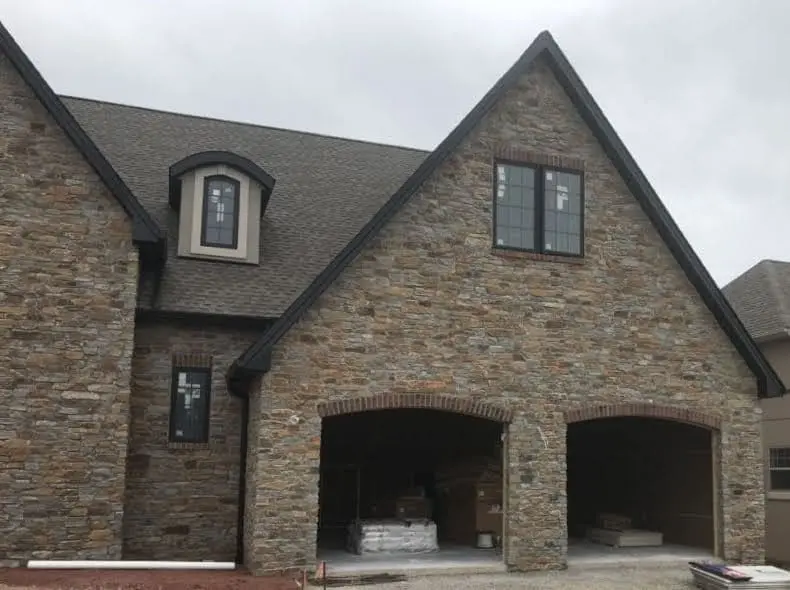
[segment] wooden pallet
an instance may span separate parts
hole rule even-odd
[[[635,529],[631,529],[620,531],[597,528],[590,528],[587,532],[588,539],[594,542],[615,547],[644,547],[661,546],[663,543],[663,535],[659,532],[647,531]]]

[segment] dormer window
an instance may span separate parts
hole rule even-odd
[[[170,204],[178,216],[178,256],[183,257],[228,261],[250,264],[258,264],[260,255],[261,219],[264,215],[276,181],[258,165],[244,157],[228,152],[200,152],[187,157],[170,167]]]
[[[201,246],[209,247],[237,249],[239,240],[240,182],[227,176],[211,176],[204,179],[204,189],[202,213]]]

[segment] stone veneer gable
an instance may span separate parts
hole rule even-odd
[[[0,366],[0,563],[16,563],[31,558],[120,559],[129,403],[129,388],[139,256],[132,242],[131,222],[100,179],[44,108],[4,54],[0,53]]]
[[[451,396],[504,408],[513,417],[508,429],[507,562],[516,569],[560,568],[567,552],[565,472],[566,416],[587,416],[590,408],[642,404],[679,408],[679,414],[718,429],[716,453],[719,471],[721,542],[726,559],[762,560],[764,527],[760,432],[755,380],[544,62],[538,60],[359,256],[275,348],[272,368],[253,394],[248,471],[255,483],[246,500],[245,547],[247,561],[254,570],[314,563],[322,408],[337,407],[337,401],[398,394]],[[577,264],[492,255],[493,160],[501,149],[583,162],[586,187],[585,258]]]

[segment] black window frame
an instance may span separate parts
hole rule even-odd
[[[170,395],[170,413],[168,438],[170,443],[208,443],[210,434],[211,408],[211,384],[212,372],[210,368],[206,367],[174,366],[172,369]],[[175,434],[176,420],[176,416],[178,401],[178,379],[180,373],[194,374],[197,373],[205,375],[206,391],[200,393],[205,405],[203,419],[200,432],[195,435],[183,436],[179,436]]]
[[[583,170],[558,166],[531,163],[500,158],[494,160],[492,175],[492,248],[496,250],[502,250],[540,254],[550,256],[572,258],[583,258],[585,254],[585,178]],[[534,196],[535,200],[534,219],[533,227],[535,248],[527,248],[497,244],[497,222],[498,204],[497,200],[498,186],[498,176],[497,171],[499,165],[530,169],[534,171],[535,177]],[[547,172],[572,174],[579,177],[580,187],[580,244],[579,253],[575,253],[551,250],[545,249],[545,174]]]
[[[203,198],[201,219],[200,240],[201,246],[205,247],[229,249],[233,250],[238,248],[240,226],[239,228],[241,196],[241,183],[236,179],[223,174],[214,174],[203,178]],[[234,185],[235,191],[235,199],[233,217],[234,230],[233,233],[233,241],[231,245],[212,242],[208,241],[206,234],[208,213],[209,195],[209,184],[215,180],[221,180]]]

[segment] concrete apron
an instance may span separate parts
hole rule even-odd
[[[434,575],[458,575],[504,573],[507,569],[500,555],[493,550],[486,550],[471,548],[451,548],[429,553],[405,554],[357,555],[340,550],[321,552],[318,560],[326,563],[326,574],[328,579],[384,575],[403,576],[408,577]]]
[[[508,570],[500,555],[493,551],[470,548],[452,548],[433,553],[408,555],[396,554],[359,556],[341,550],[321,552],[318,562],[326,562],[326,579],[351,578],[387,575],[409,578],[438,575],[465,575],[506,573]],[[710,553],[698,549],[674,545],[664,545],[660,547],[631,547],[617,548],[591,543],[572,543],[569,548],[568,570],[577,570],[619,568],[626,566],[651,567],[675,566],[686,569],[689,561],[714,559]]]

